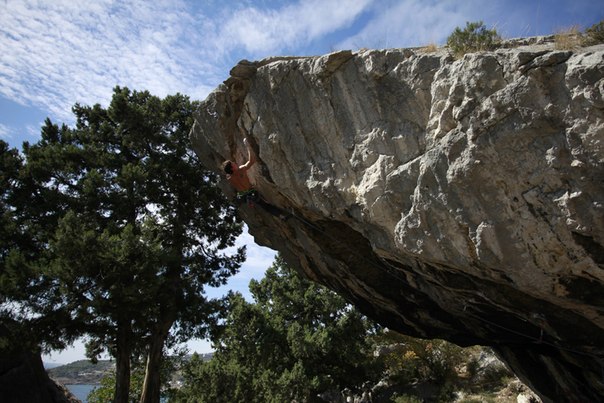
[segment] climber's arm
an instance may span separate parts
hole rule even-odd
[[[245,171],[247,170],[256,162],[254,153],[251,146],[248,141],[245,137],[243,141],[247,148],[248,154],[248,161],[244,164],[240,166],[239,165],[239,169]]]

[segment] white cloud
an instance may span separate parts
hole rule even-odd
[[[237,247],[246,245],[247,249],[246,260],[240,271],[235,277],[239,280],[244,280],[248,282],[252,279],[261,279],[264,275],[265,272],[272,264],[276,255],[276,252],[270,248],[259,246],[255,243],[253,236],[249,234],[247,226],[245,226],[244,231],[237,240],[236,245]]]
[[[242,265],[240,271],[235,275],[229,278],[228,283],[223,286],[215,288],[207,287],[206,294],[212,298],[225,296],[231,290],[235,290],[242,293],[246,299],[251,300],[251,295],[249,291],[249,283],[252,279],[261,280],[264,276],[266,271],[273,263],[277,252],[269,248],[260,246],[255,243],[253,236],[249,234],[247,226],[244,226],[244,230],[238,238],[234,247],[224,251],[227,253],[234,253],[238,247],[247,246],[246,256],[246,260]]]
[[[215,80],[218,74],[215,67],[210,63],[191,56],[200,40],[199,31],[190,36],[187,28],[194,24],[184,3],[169,1],[140,1],[118,2],[104,0],[93,2],[54,1],[53,2],[9,1],[0,5],[0,82],[0,94],[21,104],[35,105],[62,120],[72,120],[70,109],[75,102],[86,104],[107,103],[116,84],[140,90],[147,89],[153,94],[161,96],[177,92],[185,93],[196,99],[205,97],[213,85],[200,83]]]
[[[40,134],[40,128],[44,124],[41,122],[37,125],[29,124],[23,127],[19,128],[1,123],[0,124],[0,138],[10,142],[16,138],[23,138],[29,140],[38,138]]]
[[[404,47],[421,46],[433,43],[443,43],[456,26],[464,25],[466,20],[472,20],[472,16],[479,8],[473,7],[474,1],[459,2],[453,1],[398,0],[394,1],[375,3],[372,10],[374,14],[372,18],[365,27],[356,34],[341,42],[338,47],[346,49]]]
[[[257,6],[219,5],[210,1],[202,3],[182,0],[128,1],[98,0],[94,2],[11,0],[0,3],[0,95],[24,105],[32,105],[46,112],[55,120],[72,121],[71,107],[77,102],[83,104],[108,104],[115,84],[139,90],[146,89],[159,96],[180,92],[200,100],[228,76],[228,71],[239,58],[264,56],[306,44],[348,26],[371,5],[372,0],[350,0],[336,1],[314,0],[301,1],[276,8],[261,8]]]
[[[36,125],[30,124],[25,126],[26,137],[28,137],[32,139],[37,139],[40,135],[41,129],[40,129],[44,124],[44,122],[40,122]]]
[[[603,13],[600,3],[587,0],[538,2],[530,2],[519,0],[492,0],[487,2],[476,0],[383,0],[373,2],[368,12],[371,16],[365,26],[354,35],[340,42],[337,47],[346,49],[404,47],[424,46],[431,43],[443,44],[456,27],[464,27],[467,21],[483,21],[488,28],[495,27],[503,37],[514,37],[526,35],[536,35],[553,33],[558,27],[576,24],[581,21],[592,19],[599,20],[598,15]]]
[[[228,76],[228,71],[238,59],[263,57],[289,51],[296,53],[307,47],[315,49],[324,40],[340,42],[335,48],[422,46],[431,42],[442,43],[455,26],[463,26],[466,20],[488,20],[512,32],[531,32],[542,23],[544,13],[552,14],[555,7],[539,8],[526,2],[495,0],[490,2],[441,0],[277,0],[221,2],[216,0],[143,0],[78,2],[71,0],[0,0],[0,95],[22,105],[35,106],[56,119],[69,122],[72,118],[71,107],[76,102],[85,104],[108,103],[115,84],[141,90],[146,89],[159,96],[180,92],[200,100]],[[578,16],[590,7],[596,11],[596,3],[575,0],[557,3],[561,15],[571,14]],[[346,40],[338,39],[352,27],[362,26],[358,32]]]
[[[0,139],[4,139],[7,140],[12,138],[12,136],[11,129],[7,126],[1,123],[0,124]]]
[[[289,5],[277,10],[261,10],[257,8],[247,7],[235,11],[231,17],[220,30],[222,38],[227,46],[242,46],[250,53],[258,55],[264,55],[284,49],[291,49],[301,44],[305,44],[322,36],[342,28],[350,24],[370,5],[372,0],[348,0],[342,1],[308,0]]]

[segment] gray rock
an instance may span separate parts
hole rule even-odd
[[[517,41],[518,46],[485,53],[473,53],[455,61],[444,48],[432,53],[406,49],[341,52],[320,57],[276,58],[248,64],[210,95],[201,106],[191,135],[194,148],[206,166],[217,171],[223,158],[244,160],[243,134],[249,136],[259,158],[250,175],[261,195],[274,205],[294,213],[295,219],[283,221],[254,208],[240,211],[257,242],[279,250],[287,261],[311,278],[339,292],[368,315],[391,328],[413,336],[446,339],[462,345],[490,345],[515,373],[545,401],[597,401],[604,393],[600,358],[604,352],[604,67],[604,46],[568,52],[554,50],[550,40]]]
[[[39,353],[23,351],[12,351],[2,350],[0,357],[0,400],[4,403],[21,403],[26,402],[49,403],[78,403],[80,402],[65,386],[50,379],[43,367],[42,361]]]

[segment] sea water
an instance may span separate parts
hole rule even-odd
[[[74,396],[83,403],[87,403],[87,396],[94,388],[100,385],[88,384],[73,384],[71,385],[65,385]],[[160,401],[162,403],[166,403],[168,398],[162,397]]]

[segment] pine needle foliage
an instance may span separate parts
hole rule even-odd
[[[599,22],[586,29],[583,36],[583,46],[590,46],[604,43],[604,20]]]
[[[452,34],[447,38],[447,45],[451,50],[455,56],[459,58],[468,53],[491,50],[497,46],[501,39],[500,35],[497,33],[496,29],[489,30],[481,20],[477,22],[467,22],[465,28],[463,29],[456,27]]]

